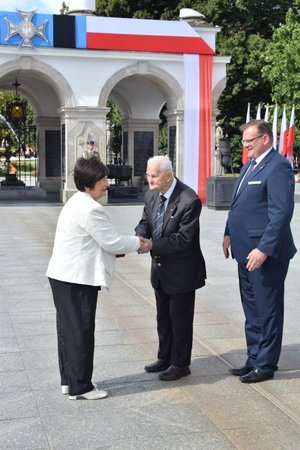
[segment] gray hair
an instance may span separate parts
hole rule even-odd
[[[162,173],[172,172],[173,175],[173,170],[171,161],[168,155],[162,156],[163,155],[158,155],[148,159],[147,164],[148,165],[157,165]]]

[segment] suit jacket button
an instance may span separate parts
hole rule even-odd
[[[156,264],[158,265],[159,268],[161,265],[161,263]]]

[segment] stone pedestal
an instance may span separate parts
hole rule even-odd
[[[206,188],[207,190],[207,207],[211,209],[215,209],[224,210],[230,209],[233,187],[235,183],[237,178],[230,176],[226,177],[222,176],[211,176],[207,178]]]

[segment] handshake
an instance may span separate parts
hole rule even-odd
[[[140,247],[138,250],[138,254],[142,254],[147,253],[152,250],[152,241],[151,239],[147,239],[143,237],[139,236],[138,236],[140,240]]]

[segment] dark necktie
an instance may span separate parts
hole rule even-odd
[[[162,233],[163,221],[165,209],[165,201],[167,200],[165,196],[161,194],[160,197],[160,202],[157,209],[156,216],[154,223],[154,227],[153,231],[152,236],[154,239],[158,239],[161,237]]]
[[[248,167],[248,168],[244,176],[244,177],[240,183],[238,188],[237,193],[238,193],[241,187],[252,172],[254,168],[257,163],[256,160],[253,159]]]

